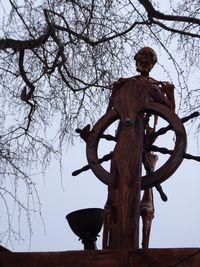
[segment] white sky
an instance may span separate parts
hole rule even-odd
[[[63,189],[61,183],[58,163],[53,161],[46,175],[45,181],[41,175],[35,178],[38,188],[42,204],[43,217],[45,222],[46,234],[45,234],[43,225],[38,215],[32,222],[33,233],[30,251],[58,251],[83,249],[82,244],[72,232],[69,227],[65,217],[69,212],[79,209],[91,207],[98,207],[103,208],[107,197],[107,187],[95,178],[91,171],[86,172],[76,177],[72,177],[70,173],[86,164],[87,164],[85,154],[85,144],[77,140],[74,147],[70,147],[63,160]],[[172,177],[163,184],[163,188],[168,197],[168,202],[163,203],[155,189],[155,217],[153,221],[152,232],[150,240],[150,247],[200,247],[200,233],[199,229],[200,221],[200,214],[199,210],[200,196],[199,192],[200,184],[200,164],[194,161],[184,160],[183,163]],[[24,228],[24,234],[25,242],[13,243],[15,251],[27,251],[29,247],[29,238],[28,229]],[[188,137],[188,153],[197,154],[197,145],[192,132]],[[159,66],[156,66],[151,76],[160,80],[167,80],[167,78]],[[170,147],[173,136],[162,138],[161,143],[163,147],[169,142]],[[166,59],[159,57],[162,64],[168,64]],[[197,72],[194,76],[193,85],[197,82]],[[99,238],[98,247],[101,248],[101,238]],[[109,152],[109,148],[105,145]]]

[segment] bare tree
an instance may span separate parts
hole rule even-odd
[[[165,53],[173,64],[177,74],[178,82],[178,92],[180,96],[180,105],[186,113],[200,108],[199,88],[188,88],[187,80],[191,72],[199,66],[200,14],[199,0],[165,1],[166,8],[162,10],[161,1],[135,0],[46,0],[37,1],[8,0],[9,14],[2,15],[0,30],[1,35],[0,44],[0,84],[1,88],[0,127],[0,154],[1,158],[0,167],[1,176],[0,185],[0,201],[4,204],[5,210],[0,216],[8,216],[8,226],[0,234],[0,240],[11,240],[12,236],[20,233],[12,225],[12,212],[17,209],[18,219],[24,210],[30,227],[31,211],[35,210],[34,204],[40,205],[36,188],[30,177],[36,167],[44,171],[50,160],[52,155],[61,155],[63,146],[68,142],[72,142],[76,128],[95,121],[107,103],[112,82],[119,77],[129,75],[132,68],[132,57],[138,49],[144,46],[156,46],[161,53]],[[20,198],[19,189],[23,185],[27,191],[27,198]],[[8,204],[8,198],[13,200],[13,211]],[[4,9],[5,0],[1,4]]]

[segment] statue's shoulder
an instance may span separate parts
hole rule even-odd
[[[116,82],[113,83],[112,90],[118,89],[118,88],[122,87],[125,83],[134,79],[137,79],[138,76],[131,76],[133,77],[129,77],[123,78],[124,77],[119,78]]]

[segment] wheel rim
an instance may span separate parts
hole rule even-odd
[[[172,110],[165,106],[154,102],[150,102],[144,106],[144,108],[140,111],[143,112],[150,111],[166,120],[172,126],[176,136],[176,140],[175,144],[174,149],[168,160],[157,170],[147,175],[141,177],[142,190],[151,187],[152,187],[163,182],[171,176],[181,164],[187,145],[185,129],[181,121],[178,117]],[[97,150],[100,138],[104,131],[115,121],[120,117],[114,109],[105,114],[94,126],[90,134],[87,142],[86,153],[88,162],[93,172],[97,177],[100,181],[109,186],[114,183],[114,177],[100,165],[97,154]]]

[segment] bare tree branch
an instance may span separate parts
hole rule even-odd
[[[14,51],[19,50],[32,49],[40,46],[45,43],[48,39],[51,33],[51,27],[47,27],[47,28],[43,35],[42,35],[36,39],[32,40],[17,40],[8,38],[4,39],[0,39],[0,50],[11,49],[16,50]]]
[[[160,12],[153,7],[152,3],[148,0],[138,0],[143,6],[147,12],[148,14],[149,19],[154,18],[163,20],[168,21],[184,22],[198,24],[196,25],[200,25],[200,19],[192,17],[185,16],[171,15],[167,15]]]
[[[188,36],[194,38],[200,38],[200,34],[196,34],[191,32],[188,32],[184,30],[180,30],[170,27],[169,27],[162,23],[158,21],[156,21],[153,19],[152,18],[151,23],[152,23],[159,26],[165,30],[166,30],[172,33],[175,33]]]

